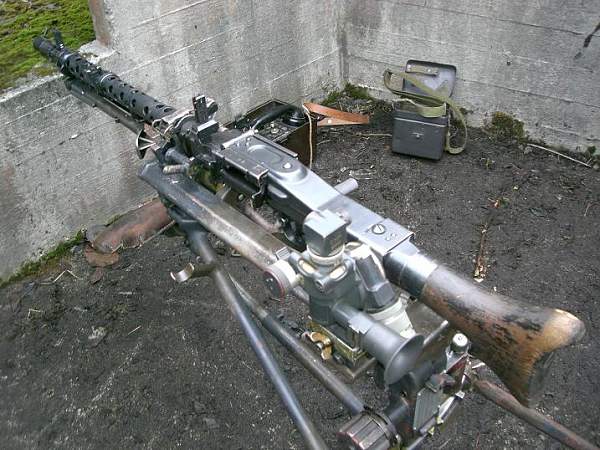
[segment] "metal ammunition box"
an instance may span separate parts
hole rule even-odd
[[[448,116],[429,118],[424,117],[415,111],[410,109],[408,104],[396,103],[394,106],[393,121],[392,146],[392,151],[396,153],[437,160],[441,158],[444,148],[448,124]]]
[[[434,117],[426,117],[419,113],[414,105],[406,101],[399,101],[394,104],[392,143],[392,152],[436,160],[441,159],[446,143],[447,131],[449,123],[449,113]],[[427,61],[409,60],[406,64],[405,72],[439,94],[445,96],[451,96],[456,81],[456,70],[454,66]],[[426,94],[407,80],[403,82],[402,91],[408,94],[416,94],[426,96]]]

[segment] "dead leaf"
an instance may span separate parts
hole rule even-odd
[[[90,245],[86,245],[84,251],[84,255],[87,261],[91,266],[96,267],[106,267],[114,265],[119,259],[119,253],[100,253],[94,250]]]

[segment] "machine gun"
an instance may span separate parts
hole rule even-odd
[[[354,449],[386,449],[396,445],[415,449],[454,410],[470,384],[495,399],[485,383],[474,378],[473,356],[489,366],[512,394],[502,405],[551,435],[576,448],[596,448],[530,408],[542,393],[543,381],[555,351],[578,341],[584,334],[584,324],[569,312],[526,304],[487,291],[431,259],[414,245],[411,232],[391,219],[379,215],[347,196],[356,184],[351,180],[332,187],[299,161],[294,153],[258,134],[252,125],[247,130],[227,129],[214,119],[218,105],[204,94],[193,98],[193,109],[177,109],[155,99],[64,47],[58,31],[53,42],[41,36],[34,40],[35,48],[60,68],[70,93],[93,107],[99,108],[135,133],[137,153],[141,159],[150,151],[154,156],[142,168],[139,176],[156,190],[168,212],[186,236],[189,245],[205,264],[190,264],[172,277],[181,282],[197,275],[210,275],[235,315],[309,448],[326,448],[322,440],[272,356],[250,312],[354,415],[338,435]],[[206,234],[214,234],[264,272],[264,282],[272,297],[296,296],[309,305],[308,340],[317,345],[321,355],[355,376],[374,366],[379,386],[389,393],[388,407],[373,411],[315,355],[313,350],[278,322],[221,267]],[[412,297],[446,319],[428,337],[418,333],[407,314],[407,298]],[[269,209],[284,237],[279,239],[256,210]],[[251,215],[242,214],[242,203],[255,209]],[[400,297],[391,285],[401,289]]]

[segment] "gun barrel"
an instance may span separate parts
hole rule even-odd
[[[386,272],[392,281],[402,287],[408,286],[411,293],[445,319],[454,327],[468,336],[474,345],[473,354],[486,363],[498,376],[519,402],[527,406],[535,404],[541,394],[544,379],[555,351],[579,341],[585,332],[584,323],[571,314],[562,310],[530,305],[505,296],[492,293],[441,265],[431,263],[427,272],[422,271],[423,254],[412,260],[392,251],[384,260]],[[412,267],[413,262],[420,262],[422,267]]]
[[[42,37],[36,37],[33,42],[34,48],[56,65],[65,76],[79,81],[88,87],[100,96],[114,103],[133,116],[151,125],[154,121],[172,113],[175,109],[146,94],[133,86],[121,80],[119,76],[103,69],[85,59],[82,55],[63,46],[56,45],[51,41]]]
[[[60,48],[51,42],[51,41],[40,36],[33,39],[34,48],[40,52],[44,56],[52,61],[56,63],[60,55]]]

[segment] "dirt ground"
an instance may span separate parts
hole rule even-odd
[[[0,447],[10,449],[198,448],[203,449],[300,449],[303,444],[227,308],[207,278],[177,286],[168,275],[192,259],[181,238],[159,237],[139,249],[122,252],[120,261],[97,282],[79,247],[56,267],[38,277],[8,286],[0,291]],[[588,333],[581,344],[559,354],[539,409],[600,445],[600,340],[598,336],[600,272],[600,173],[539,151],[498,144],[480,131],[473,130],[468,150],[458,156],[445,155],[438,163],[391,154],[391,124],[388,113],[378,112],[370,126],[320,130],[315,171],[333,184],[354,175],[361,185],[353,195],[368,206],[416,231],[416,242],[430,254],[462,273],[472,274],[483,224],[490,223],[484,252],[489,266],[484,284],[498,292],[538,304],[570,310],[585,322]],[[444,431],[426,443],[425,448],[466,449],[557,449],[557,444],[474,394],[466,399]],[[337,401],[271,339],[273,349],[310,415],[333,448],[338,448],[334,432],[349,418]],[[256,294],[264,298],[259,273],[239,258],[223,258],[230,270]],[[295,301],[264,301],[266,306],[290,325],[302,329],[304,306]],[[353,386],[371,402],[379,399],[372,391],[372,379],[368,376]]]

